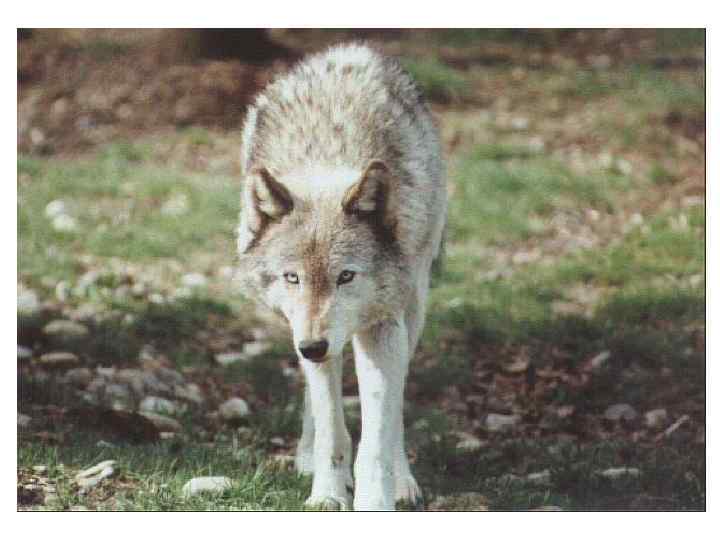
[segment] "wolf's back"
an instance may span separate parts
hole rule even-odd
[[[248,112],[243,132],[242,165],[245,176],[257,167],[265,167],[276,177],[313,168],[338,168],[362,170],[373,160],[383,160],[392,173],[400,234],[410,253],[424,251],[430,243],[437,254],[446,208],[445,174],[437,130],[419,89],[413,80],[395,60],[387,57],[362,44],[350,44],[335,47],[306,59],[272,83],[257,98]]]

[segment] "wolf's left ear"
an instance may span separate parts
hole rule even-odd
[[[368,215],[382,212],[386,205],[387,187],[387,179],[388,169],[384,162],[377,160],[373,160],[367,167],[363,173],[360,180],[351,186],[346,192],[342,202],[342,207],[345,212],[349,214]]]

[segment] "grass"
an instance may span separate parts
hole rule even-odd
[[[453,103],[470,96],[471,91],[470,82],[463,73],[434,58],[404,60],[403,66],[419,84],[428,99],[443,103]]]

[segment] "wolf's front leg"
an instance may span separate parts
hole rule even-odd
[[[394,468],[395,448],[403,434],[396,432],[402,410],[404,385],[409,358],[407,332],[404,321],[400,320],[383,323],[356,336],[353,341],[361,401],[362,423],[362,433],[355,466],[355,489],[354,506],[355,510],[393,510],[395,506],[395,473]]]
[[[305,505],[315,508],[341,510],[350,509],[350,504],[346,486],[349,455],[349,438],[344,420],[341,395],[341,358],[330,358],[322,363],[315,363],[301,358],[301,365],[306,378],[310,408],[312,412],[314,430],[312,471],[313,475],[312,492]]]

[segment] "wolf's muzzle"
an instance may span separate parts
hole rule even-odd
[[[322,339],[320,340],[304,340],[299,343],[298,347],[303,357],[314,362],[323,362],[329,346],[328,340]]]

